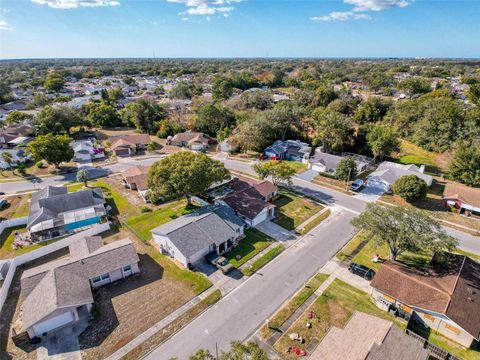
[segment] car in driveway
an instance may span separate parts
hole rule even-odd
[[[364,181],[360,179],[356,179],[350,186],[350,189],[353,191],[358,192],[364,185]]]
[[[376,272],[372,269],[363,265],[362,265],[355,263],[350,263],[348,270],[352,273],[361,277],[369,281],[374,277],[375,273]]]
[[[7,207],[8,203],[9,202],[5,199],[1,199],[0,197],[0,210],[6,207]]]
[[[214,265],[217,268],[222,271],[222,273],[226,274],[234,269],[234,266],[231,264],[229,262],[225,257],[221,256],[220,256],[215,252],[211,252],[205,256],[205,260],[210,264]]]

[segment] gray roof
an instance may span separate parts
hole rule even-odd
[[[43,189],[33,194],[32,196],[27,226],[29,228],[34,225],[43,221],[53,219],[57,219],[58,214],[65,212],[103,204],[105,201],[103,194],[100,188],[88,189],[72,193],[68,193],[67,187],[60,187],[48,186]]]
[[[139,259],[132,242],[128,239],[120,240],[98,247],[102,241],[100,237],[85,238],[70,246],[70,256],[26,271],[22,275],[21,282],[23,302],[22,323],[25,330],[49,315],[62,308],[92,303],[93,299],[89,280],[96,276],[113,271],[130,264],[137,263]]]
[[[313,164],[319,163],[325,166],[326,168],[331,169],[336,169],[340,161],[344,159],[344,157],[323,152],[317,151],[313,157],[308,161]],[[354,159],[355,162],[357,166],[357,168],[360,168],[368,164],[365,163]]]
[[[391,162],[385,161],[378,166],[377,170],[370,174],[369,177],[378,177],[390,184],[392,184],[401,177],[409,175],[415,175],[422,179],[426,182],[430,187],[433,181],[433,177],[425,174],[421,172],[420,168],[413,164],[407,165],[399,164]]]
[[[241,228],[244,224],[243,220],[236,216],[233,210],[226,206],[222,205],[214,205],[204,207],[193,213],[186,215],[153,229],[151,233],[168,237],[178,250],[187,258],[212,244],[219,245],[229,239],[238,237],[237,230]]]

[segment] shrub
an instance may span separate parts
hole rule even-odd
[[[36,163],[36,167],[40,169],[44,168],[44,164],[43,160],[41,160]]]
[[[147,151],[151,152],[155,151],[156,147],[156,144],[153,142],[152,142],[148,144],[147,147]]]
[[[397,180],[393,185],[393,189],[394,193],[400,195],[405,201],[410,202],[425,198],[427,191],[427,186],[426,182],[415,175],[407,175],[409,176],[404,176]]]
[[[17,167],[18,172],[23,176],[26,175],[26,165],[23,163],[19,163]]]
[[[153,211],[149,208],[150,207],[145,206],[140,209],[142,213],[145,213]]]

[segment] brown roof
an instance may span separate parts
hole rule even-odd
[[[443,196],[444,199],[454,199],[459,200],[463,203],[471,205],[475,207],[480,207],[480,189],[476,188],[469,187],[461,184],[455,183],[447,183],[444,189]]]
[[[124,178],[127,179],[127,178],[136,176],[140,175],[144,175],[148,174],[149,168],[150,167],[145,166],[137,165],[126,170],[121,173]]]
[[[129,177],[127,180],[129,184],[135,184],[136,188],[140,191],[147,190],[148,188],[147,182],[148,180],[148,176],[145,174],[141,175],[140,175]]]
[[[237,213],[251,220],[255,218],[260,212],[266,208],[271,208],[276,206],[260,199],[252,194],[252,192],[245,190],[246,191],[235,192],[231,194],[222,199]]]
[[[111,137],[109,139],[111,143],[110,149],[114,150],[123,147],[134,147],[137,145],[148,145],[151,141],[149,134],[134,134],[132,135],[123,135]]]
[[[203,143],[204,139],[208,145],[208,139],[203,133],[197,132],[184,132],[182,133],[178,133],[170,140],[173,142],[186,142],[188,143],[193,140],[196,141],[202,141]]]
[[[279,190],[273,183],[267,180],[260,181],[255,179],[250,178],[241,176],[238,176],[231,181],[231,188],[237,192],[242,191],[249,189],[252,195],[256,197],[261,198],[265,197]]]
[[[409,306],[445,314],[453,321],[478,340],[480,336],[480,264],[465,256],[454,254],[449,254],[447,265],[438,263],[434,257],[428,269],[424,272],[393,261],[386,261],[380,268],[371,283],[372,287],[387,295],[392,297]]]

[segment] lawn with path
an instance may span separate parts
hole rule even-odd
[[[245,236],[233,250],[225,255],[225,256],[236,269],[259,253],[267,247],[271,245],[274,240],[267,235],[254,228],[250,228],[245,231]]]
[[[277,206],[276,211],[277,218],[273,221],[287,230],[293,230],[308,219],[324,208],[323,206],[310,199],[301,196],[285,190],[280,190],[280,197],[273,202]]]

